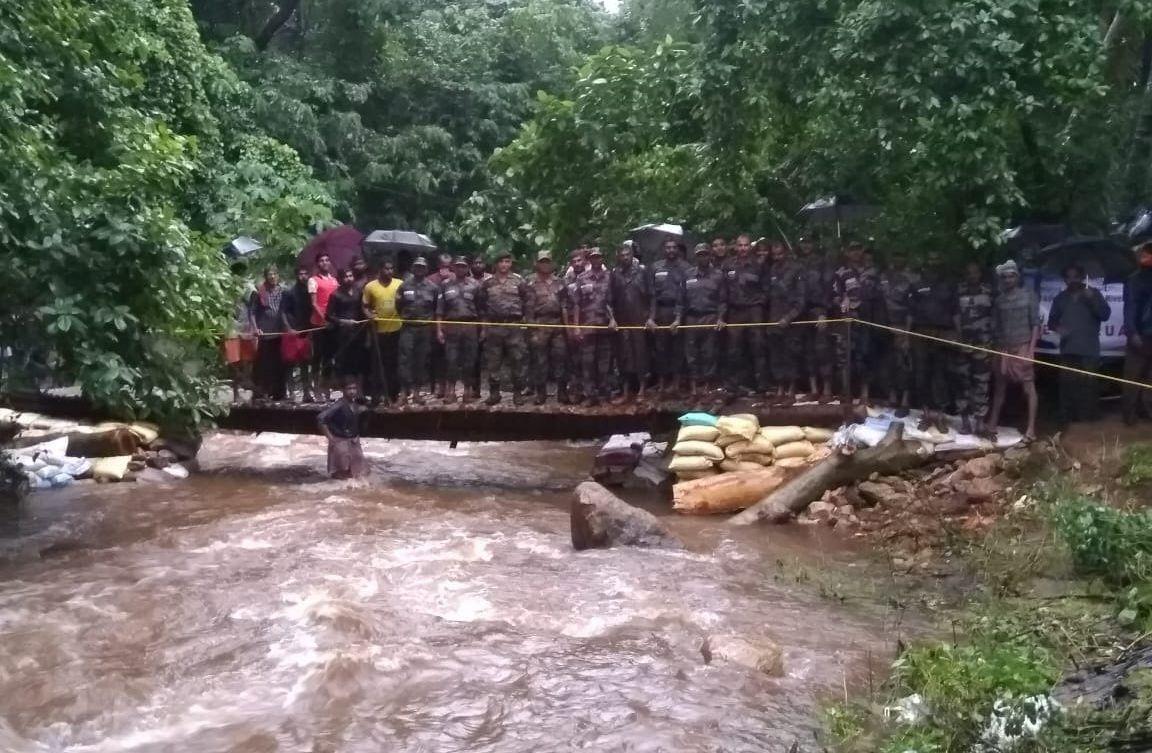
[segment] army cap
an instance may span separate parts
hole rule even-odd
[[[707,244],[703,243],[697,243],[694,248],[694,253],[697,255],[709,255],[711,252],[710,248]]]
[[[466,256],[456,256],[453,262],[453,266],[457,266],[461,265],[465,266],[469,266],[469,262]]]
[[[421,266],[426,267],[428,266],[427,262],[425,258],[421,256],[422,257],[418,257],[413,261],[411,266],[415,267],[416,266]]]
[[[553,261],[553,255],[551,251],[545,250],[540,250],[536,256],[536,262],[547,261]]]
[[[590,248],[588,252],[588,257],[598,256],[599,257],[603,257],[603,253],[599,246]]]

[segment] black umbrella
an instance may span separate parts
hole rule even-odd
[[[629,231],[630,237],[637,247],[637,257],[644,261],[648,261],[659,258],[665,241],[671,239],[686,244],[687,240],[682,225],[667,223],[651,223],[634,228]]]
[[[802,207],[797,214],[811,224],[830,224],[835,226],[837,238],[840,238],[842,225],[855,223],[873,216],[878,209],[874,206],[855,202],[849,196],[841,194],[836,194],[818,198]]]
[[[1088,276],[1094,278],[1103,278],[1105,282],[1121,281],[1135,270],[1136,266],[1134,255],[1127,245],[1113,238],[1099,237],[1081,237],[1069,239],[1042,249],[1037,254],[1036,261],[1042,272],[1059,276],[1068,265],[1077,264],[1085,268]]]
[[[396,266],[399,273],[404,272],[415,258],[420,256],[429,257],[438,249],[435,244],[427,235],[407,230],[375,230],[366,237],[363,244],[366,262],[374,269],[382,260],[391,260]],[[435,268],[434,262],[428,259],[430,268]]]
[[[1001,234],[1001,240],[1010,255],[1015,255],[1027,249],[1041,249],[1058,244],[1073,236],[1073,232],[1064,224],[1023,223],[1004,230]]]

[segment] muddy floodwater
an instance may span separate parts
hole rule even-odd
[[[882,605],[840,605],[782,574],[780,562],[810,562],[814,567],[847,568],[861,556],[827,533],[797,526],[732,530],[717,519],[668,518],[687,551],[658,551],[625,548],[576,553],[570,547],[567,504],[571,487],[586,476],[595,447],[537,443],[482,445],[365,441],[374,476],[363,483],[324,480],[324,448],[319,437],[217,435],[207,438],[201,457],[204,472],[184,482],[87,486],[35,495],[18,515],[0,522],[0,752],[56,751],[229,753],[431,751],[812,751],[820,702],[868,682],[869,666],[883,667],[897,629]],[[722,633],[771,638],[783,648],[785,676],[774,677],[702,656],[704,638]]]

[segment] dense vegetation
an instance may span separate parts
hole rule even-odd
[[[13,263],[4,266],[0,342],[35,346],[102,403],[124,410],[196,420],[209,404],[213,335],[225,327],[233,290],[218,249],[230,235],[253,234],[278,255],[291,254],[312,230],[337,218],[365,227],[412,227],[460,251],[567,246],[586,234],[613,241],[635,222],[678,219],[701,231],[796,232],[796,208],[819,193],[842,192],[883,209],[874,231],[885,245],[987,250],[1005,225],[1020,219],[1066,220],[1084,229],[1100,228],[1146,199],[1152,150],[1152,48],[1148,36],[1151,1],[1077,2],[1070,0],[992,0],[897,3],[874,0],[633,0],[611,15],[592,0],[160,0],[34,0],[0,5],[0,237]]]

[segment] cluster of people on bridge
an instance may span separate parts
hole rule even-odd
[[[532,272],[518,274],[509,252],[490,259],[440,256],[434,266],[417,257],[402,280],[388,260],[370,272],[362,259],[336,271],[327,255],[318,257],[315,269],[298,268],[294,285],[281,286],[275,269],[268,268],[240,317],[257,339],[254,397],[284,400],[288,369],[300,368],[304,401],[327,400],[329,388],[356,379],[371,402],[423,404],[430,395],[449,403],[482,398],[482,376],[487,379],[485,404],[532,401],[592,405],[676,396],[701,405],[738,396],[757,396],[782,405],[795,401],[799,393],[821,401],[886,399],[901,412],[922,407],[925,426],[944,428],[945,412],[956,411],[969,431],[988,434],[997,424],[1009,386],[1019,385],[1027,405],[1026,435],[1034,435],[1037,405],[1032,359],[1042,328],[1037,295],[1021,283],[1020,269],[1011,261],[990,270],[971,262],[958,275],[939,254],[928,254],[915,266],[901,253],[886,254],[879,269],[875,250],[861,241],[847,242],[841,258],[834,259],[809,238],[801,238],[794,249],[784,242],[742,234],[686,249],[680,239],[668,238],[657,261],[643,265],[628,241],[618,247],[610,266],[600,248],[585,242],[562,261],[549,251],[536,253]],[[1054,302],[1048,327],[1060,333],[1068,361],[1090,371],[1099,367],[1099,330],[1110,309],[1101,292],[1084,284],[1085,270],[1074,265],[1064,271],[1068,287]],[[1092,418],[1096,404],[1093,380],[1079,376],[1062,383],[1061,415],[1069,421]]]

